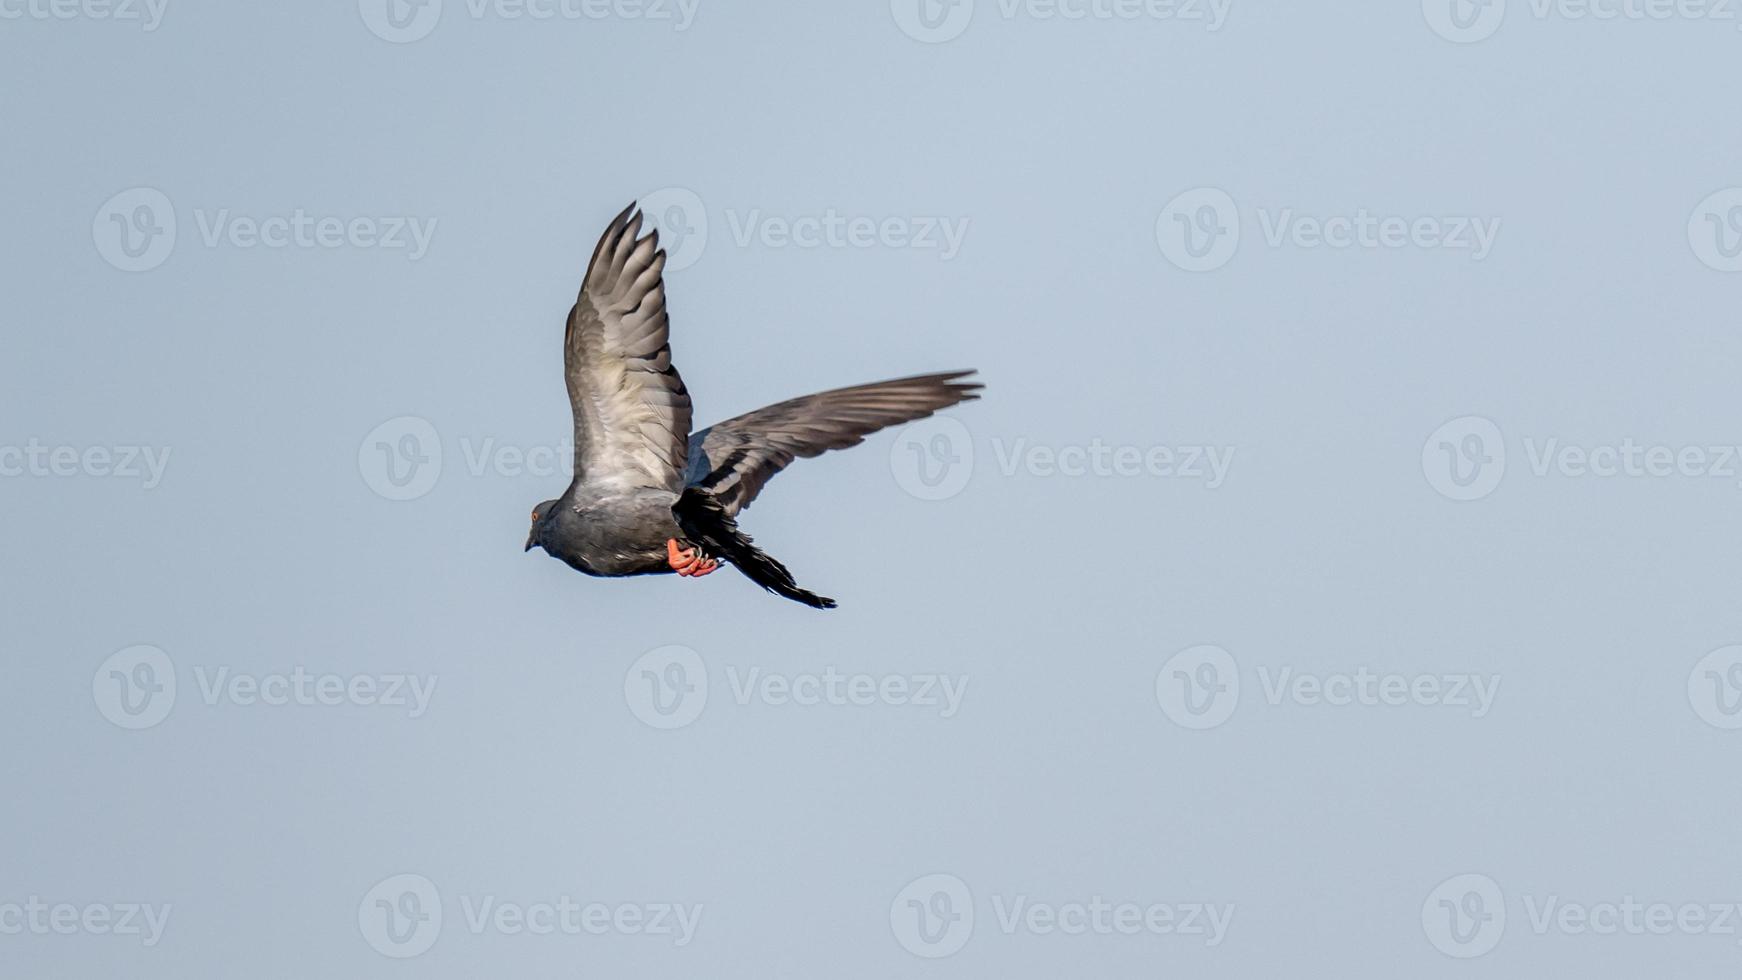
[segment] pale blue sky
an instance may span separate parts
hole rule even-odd
[[[0,483],[10,615],[0,716],[10,786],[0,817],[0,974],[23,977],[1117,977],[1278,975],[1306,964],[1347,977],[1733,975],[1738,949],[1710,907],[1742,902],[1735,768],[1742,750],[1742,574],[1736,310],[1742,287],[1742,130],[1734,97],[1738,21],[1726,15],[1595,18],[1570,5],[1311,5],[982,0],[970,5],[452,0],[422,7],[0,0],[1,262],[11,314],[0,336]],[[562,491],[567,422],[560,325],[599,230],[637,195],[685,248],[667,277],[675,353],[703,424],[817,388],[977,366],[988,394],[937,423],[791,468],[744,517],[746,529],[841,609],[822,614],[762,593],[736,573],[602,582],[521,549],[531,506]],[[1590,933],[1628,898],[1682,921],[1665,935]],[[133,903],[164,914],[157,934],[111,934]]]

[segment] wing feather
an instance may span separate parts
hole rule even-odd
[[[927,417],[944,408],[979,397],[980,383],[962,380],[975,372],[960,371],[899,379],[823,392],[778,403],[718,424],[691,436],[685,484],[707,490],[732,517],[747,507],[770,478],[794,460],[860,444],[866,436],[888,426]]]
[[[692,410],[689,395],[671,359],[668,319],[662,275],[667,260],[655,230],[641,238],[642,216],[633,203],[612,221],[598,242],[565,331],[565,373],[574,421],[576,482],[681,490]]]

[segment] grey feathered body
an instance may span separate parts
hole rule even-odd
[[[558,503],[558,510],[543,542],[546,551],[579,571],[595,576],[612,577],[672,572],[667,560],[667,539],[683,537],[672,510],[679,496],[663,489],[640,489],[626,492],[615,488],[598,488],[575,483]]]

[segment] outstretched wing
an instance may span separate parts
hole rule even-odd
[[[681,490],[692,410],[689,395],[671,359],[662,273],[667,257],[658,246],[657,231],[638,238],[643,218],[633,203],[610,224],[595,249],[580,294],[570,314],[565,335],[565,371],[574,424],[576,482]]]
[[[941,409],[977,397],[982,384],[960,380],[975,372],[961,371],[893,380],[818,393],[775,404],[726,421],[691,436],[685,484],[707,490],[731,516],[746,508],[772,476],[797,458],[811,458],[826,451],[859,445],[866,436],[888,426],[926,417]]]

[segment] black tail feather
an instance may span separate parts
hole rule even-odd
[[[734,520],[711,494],[698,487],[688,487],[671,510],[685,535],[711,556],[725,560],[736,567],[747,577],[768,591],[819,609],[837,608],[835,600],[817,595],[798,586],[792,575],[781,563],[754,546],[752,539],[740,530]]]

